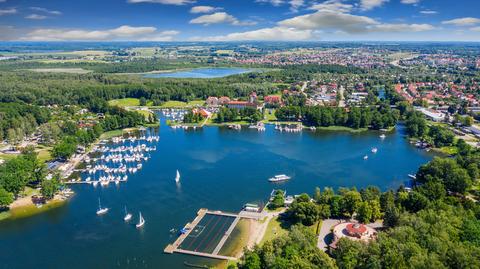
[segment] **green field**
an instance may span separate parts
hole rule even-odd
[[[101,140],[105,139],[109,139],[113,137],[119,136],[123,134],[123,130],[112,130],[114,131],[109,131],[102,134],[101,134],[100,138]]]
[[[261,245],[267,241],[269,241],[276,238],[287,234],[288,232],[289,225],[288,225],[280,220],[278,216],[273,218],[272,218],[268,224],[265,234],[260,243]]]
[[[122,99],[116,99],[108,101],[109,105],[116,106],[124,107],[131,106],[139,106],[140,104],[140,102],[138,98],[124,98]]]
[[[160,106],[152,106],[152,108],[183,108],[197,106],[203,106],[205,103],[205,101],[201,100],[194,100],[189,102],[175,101],[168,101],[163,104]]]

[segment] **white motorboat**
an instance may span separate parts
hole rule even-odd
[[[371,149],[372,154],[373,153],[377,153],[378,149],[375,147]]]
[[[368,155],[366,155],[362,158],[365,160],[369,159],[368,158]]]
[[[275,175],[274,177],[267,179],[271,182],[278,182],[285,181],[290,179],[292,178],[286,175],[282,174],[280,175]]]

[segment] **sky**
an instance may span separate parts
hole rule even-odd
[[[263,41],[480,41],[480,0],[93,0],[70,1],[62,0],[0,0],[0,41],[248,41],[252,40]]]

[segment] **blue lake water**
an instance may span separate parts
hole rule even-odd
[[[249,129],[238,131],[214,127],[208,127],[195,131],[173,130],[163,124],[159,131],[160,140],[157,144],[157,151],[151,153],[151,160],[145,162],[141,171],[129,177],[128,182],[106,187],[74,186],[75,196],[65,206],[28,218],[0,222],[0,268],[185,268],[184,261],[207,264],[208,260],[177,254],[163,254],[163,248],[177,238],[168,231],[173,228],[179,228],[194,218],[199,208],[237,212],[245,203],[265,201],[273,188],[281,188],[292,194],[305,192],[313,193],[315,187],[331,186],[336,188],[341,186],[361,188],[370,185],[377,185],[383,189],[396,188],[407,179],[407,175],[432,158],[430,154],[409,145],[405,139],[402,125],[383,141],[375,131],[358,134],[327,132],[280,133],[269,125],[264,133]],[[142,212],[146,220],[145,228],[139,230],[123,221],[124,204],[132,211],[136,220],[138,211]],[[282,184],[275,185],[266,181],[270,176],[283,173],[292,176],[291,180]],[[102,205],[111,208],[109,213],[100,217],[95,214],[99,197],[102,201]],[[174,181],[176,169],[181,171],[181,186],[177,187]],[[370,152],[372,147],[378,147],[377,155]],[[362,159],[366,153],[370,156],[368,160]]]
[[[169,72],[163,73],[159,73],[145,74],[144,77],[149,78],[218,78],[233,75],[251,72],[253,71],[252,69],[236,68],[199,68],[197,69],[193,69],[186,71]]]

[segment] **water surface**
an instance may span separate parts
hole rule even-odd
[[[233,75],[251,72],[253,71],[252,69],[236,68],[196,68],[198,69],[193,69],[186,71],[181,71],[161,73],[157,73],[145,74],[144,77],[149,78],[218,78]]]
[[[151,153],[151,158],[139,173],[130,176],[127,183],[109,187],[75,186],[76,195],[64,206],[30,218],[0,222],[0,268],[184,268],[183,261],[205,264],[208,260],[177,254],[163,254],[164,247],[175,240],[175,236],[168,233],[171,228],[179,228],[194,218],[199,208],[208,208],[213,210],[238,211],[244,203],[265,201],[272,188],[281,188],[292,194],[304,192],[312,193],[316,186],[348,187],[355,186],[359,188],[371,185],[380,186],[383,190],[397,187],[407,179],[407,174],[416,171],[418,166],[428,161],[432,156],[409,145],[404,138],[403,127],[399,126],[395,132],[382,141],[376,132],[357,134],[326,132],[281,133],[268,126],[266,132],[251,130],[237,131],[213,127],[195,131],[174,130],[162,125],[156,152]],[[133,224],[124,224],[123,219],[124,204],[132,211],[136,220],[138,211],[142,211],[146,221],[144,230],[137,230]],[[270,184],[266,178],[283,173],[292,176],[291,181],[278,185]],[[102,200],[102,205],[111,208],[109,213],[100,217],[95,215],[99,196]],[[181,187],[177,187],[174,181],[176,169],[181,171]],[[369,152],[373,146],[379,148],[376,155]],[[370,156],[368,160],[362,159],[366,153]]]

